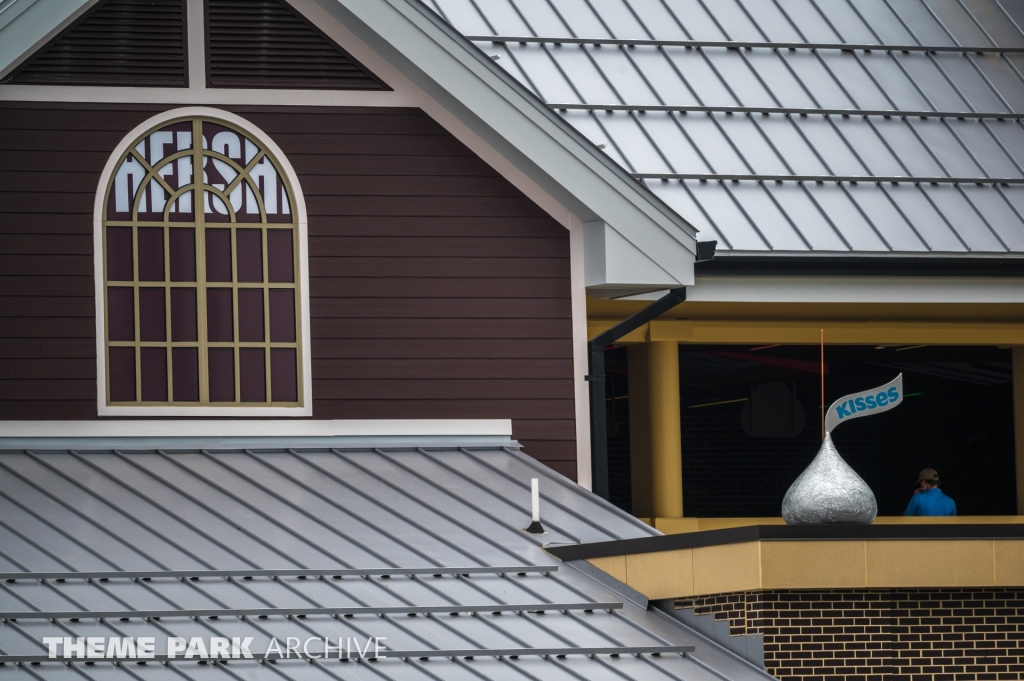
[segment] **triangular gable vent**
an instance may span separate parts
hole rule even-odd
[[[2,82],[16,84],[67,85],[161,86],[187,87],[185,48],[185,0],[104,0],[48,43]]]
[[[207,0],[207,87],[228,88],[338,89],[361,90],[390,90],[388,86],[281,0]]]

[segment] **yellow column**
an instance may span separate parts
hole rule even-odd
[[[1014,347],[1012,351],[1012,368],[1014,415],[1016,463],[1017,515],[1024,515],[1024,347]]]
[[[651,429],[650,434],[652,501],[652,513],[655,518],[682,518],[683,512],[680,409],[678,343],[674,341],[658,341],[648,343],[648,379],[650,400],[649,404]]]
[[[651,448],[650,437],[651,429],[650,394],[648,360],[648,342],[628,346],[628,375],[630,434],[630,448],[632,491],[632,513],[640,518],[649,519],[653,517],[652,495]]]

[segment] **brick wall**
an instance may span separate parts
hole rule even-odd
[[[980,681],[1024,678],[1024,589],[895,589],[743,592],[677,600],[676,607],[694,608],[697,614],[714,614],[717,620],[729,619],[732,634],[764,633],[766,670],[782,680],[817,681]]]

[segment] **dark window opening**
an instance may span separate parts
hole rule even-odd
[[[826,345],[825,403],[884,384],[903,371],[905,399],[902,405],[885,413],[845,423],[832,435],[838,451],[875,492],[880,515],[901,515],[909,501],[919,471],[927,467],[939,470],[945,492],[956,501],[960,515],[1016,514],[1015,452],[1010,351],[989,347],[883,347]],[[821,437],[819,348],[814,346],[680,346],[680,401],[685,515],[691,517],[742,517],[779,516],[784,492],[817,453]]]
[[[215,88],[252,88],[390,90],[387,85],[283,0],[206,0],[207,86]]]
[[[146,86],[186,87],[188,83],[186,64],[186,19],[185,0],[105,0],[98,3],[76,22],[62,32],[4,79],[4,83],[43,85]]]

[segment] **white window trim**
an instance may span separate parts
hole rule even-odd
[[[296,174],[287,157],[269,135],[247,120],[230,112],[206,107],[184,107],[163,112],[148,119],[127,134],[111,153],[100,177],[94,200],[93,237],[95,282],[97,365],[97,407],[99,416],[205,416],[312,417],[312,393],[309,301],[307,215],[303,193]],[[103,213],[107,190],[120,158],[139,137],[149,130],[165,122],[182,117],[202,117],[222,120],[250,135],[275,157],[292,188],[298,227],[300,309],[302,337],[302,407],[148,406],[107,406],[103,250]]]
[[[510,438],[512,434],[511,419],[460,419],[298,420],[135,420],[109,421],[84,420],[74,421],[0,421],[0,438],[113,437],[207,437],[214,438],[237,437],[280,437],[429,436],[499,436]]]

